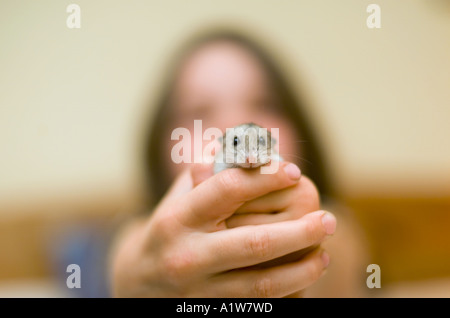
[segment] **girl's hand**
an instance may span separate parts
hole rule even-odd
[[[195,181],[201,178],[201,170],[192,167],[180,176],[149,218],[131,228],[120,241],[113,256],[113,285],[116,296],[181,297],[282,297],[301,290],[315,282],[321,275],[329,260],[327,254],[317,248],[299,260],[262,268],[256,265],[317,245],[328,235],[334,233],[335,219],[331,214],[320,211],[307,213],[318,204],[317,195],[312,195],[309,187],[300,183],[300,172],[296,166],[287,162],[282,162],[277,173],[269,175],[260,174],[259,170],[229,169],[211,177],[194,187]],[[274,214],[264,213],[267,205],[272,195],[277,203],[283,203],[286,216],[295,214],[298,218],[291,220],[289,216],[282,220]],[[301,204],[282,190],[293,190],[302,200]],[[244,225],[244,223],[252,223],[260,225]]]

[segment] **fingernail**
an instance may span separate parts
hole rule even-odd
[[[291,163],[284,167],[284,170],[289,177],[293,180],[297,180],[300,178],[301,174],[300,169],[294,164]]]
[[[323,264],[324,268],[325,268],[329,265],[330,261],[330,258],[328,254],[324,251],[321,253],[321,257]]]
[[[329,213],[330,212],[325,212],[321,219],[323,225],[325,229],[327,234],[330,235],[334,233],[336,228],[336,219],[333,214]]]

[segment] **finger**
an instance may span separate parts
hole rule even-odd
[[[318,280],[322,275],[329,262],[329,257],[324,251],[319,249],[310,253],[304,258],[298,261],[260,270],[256,269],[246,269],[228,272],[217,276],[212,280],[213,286],[212,288],[217,290],[217,293],[221,293],[223,297],[229,297],[238,295],[238,297],[254,297],[261,298],[283,297],[292,294],[308,287]]]
[[[227,228],[233,228],[250,225],[258,225],[267,224],[286,221],[295,220],[300,218],[306,214],[302,213],[301,215],[295,211],[284,211],[286,212],[281,212],[265,214],[264,213],[248,214],[233,215],[225,221]]]
[[[294,188],[296,185],[289,187],[281,190],[275,191],[259,197],[253,200],[246,202],[240,207],[236,210],[235,214],[258,213],[269,213],[277,211],[282,211],[294,200],[297,193]],[[302,177],[297,185],[301,183],[303,177]]]
[[[193,164],[191,170],[191,174],[193,182],[193,186],[195,187],[207,179],[214,175],[213,166],[212,164],[208,164],[203,163],[199,164]]]
[[[269,193],[265,195],[244,203],[236,212],[236,214],[249,213],[266,213],[282,211],[290,206],[295,205],[297,207],[297,213],[298,217],[306,213],[320,209],[319,208],[320,200],[318,190],[312,181],[305,176],[302,176],[297,184],[291,187]]]
[[[239,214],[233,215],[226,220],[226,228],[234,228],[249,225],[258,225],[267,224],[292,220],[296,219],[295,214],[290,211],[284,211],[286,212],[268,213],[259,213],[243,214]]]
[[[265,224],[297,219],[310,212],[320,209],[320,201],[317,189],[312,181],[303,175],[299,182],[295,185],[288,188],[270,193],[247,202],[236,211],[237,212],[225,221],[228,228],[232,228],[240,226]]]
[[[189,226],[203,226],[206,224],[212,225],[214,229],[222,222],[238,209],[244,202],[255,199],[257,197],[293,185],[298,182],[300,175],[300,171],[296,165],[286,162],[282,162],[277,172],[273,174],[261,174],[258,169],[228,169],[217,174],[204,181],[187,194],[184,198],[184,215],[180,215],[180,220]]]
[[[207,234],[209,239],[204,239],[198,243],[198,250],[203,252],[197,254],[197,261],[204,267],[204,271],[212,274],[223,271],[260,264],[309,247],[316,244],[335,231],[336,225],[336,219],[331,213],[323,211],[319,211],[310,213],[297,220],[274,223],[255,226],[246,226]]]

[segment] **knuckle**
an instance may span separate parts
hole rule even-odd
[[[163,238],[169,238],[173,237],[173,228],[174,228],[173,224],[173,220],[169,217],[168,213],[165,215],[159,215],[152,220],[152,226],[155,231]]]
[[[257,279],[254,284],[254,296],[258,298],[270,298],[274,296],[275,294],[275,286],[273,280],[268,277],[263,277]]]
[[[309,263],[306,270],[307,270],[308,275],[311,280],[311,281],[315,281],[319,279],[322,273],[323,269],[323,267],[320,258],[316,258],[314,261],[310,262]]]
[[[302,180],[301,190],[300,190],[308,203],[309,208],[313,211],[318,210],[320,207],[320,198],[318,190],[314,183],[308,178],[305,176]]]
[[[269,233],[266,231],[253,232],[249,237],[246,244],[248,253],[252,256],[256,257],[262,260],[269,258],[273,254],[273,250]]]
[[[179,249],[170,251],[163,258],[163,271],[169,281],[174,285],[179,285],[184,283],[191,275],[194,260],[194,256],[192,252],[188,249],[184,248]]]
[[[226,192],[232,192],[238,189],[239,185],[242,183],[239,177],[238,170],[239,169],[227,169],[226,171],[217,175],[218,177],[218,182],[221,189],[219,190]]]
[[[303,208],[305,204],[305,202],[308,202],[308,198],[309,196],[305,193],[303,184],[299,183],[298,182],[293,189],[292,193],[289,198],[290,202],[290,204],[295,206],[299,208]]]

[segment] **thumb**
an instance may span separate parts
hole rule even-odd
[[[213,176],[214,175],[213,168],[213,164],[200,163],[198,164],[193,164],[191,169],[191,173],[193,185],[193,187],[195,187],[207,179]]]

